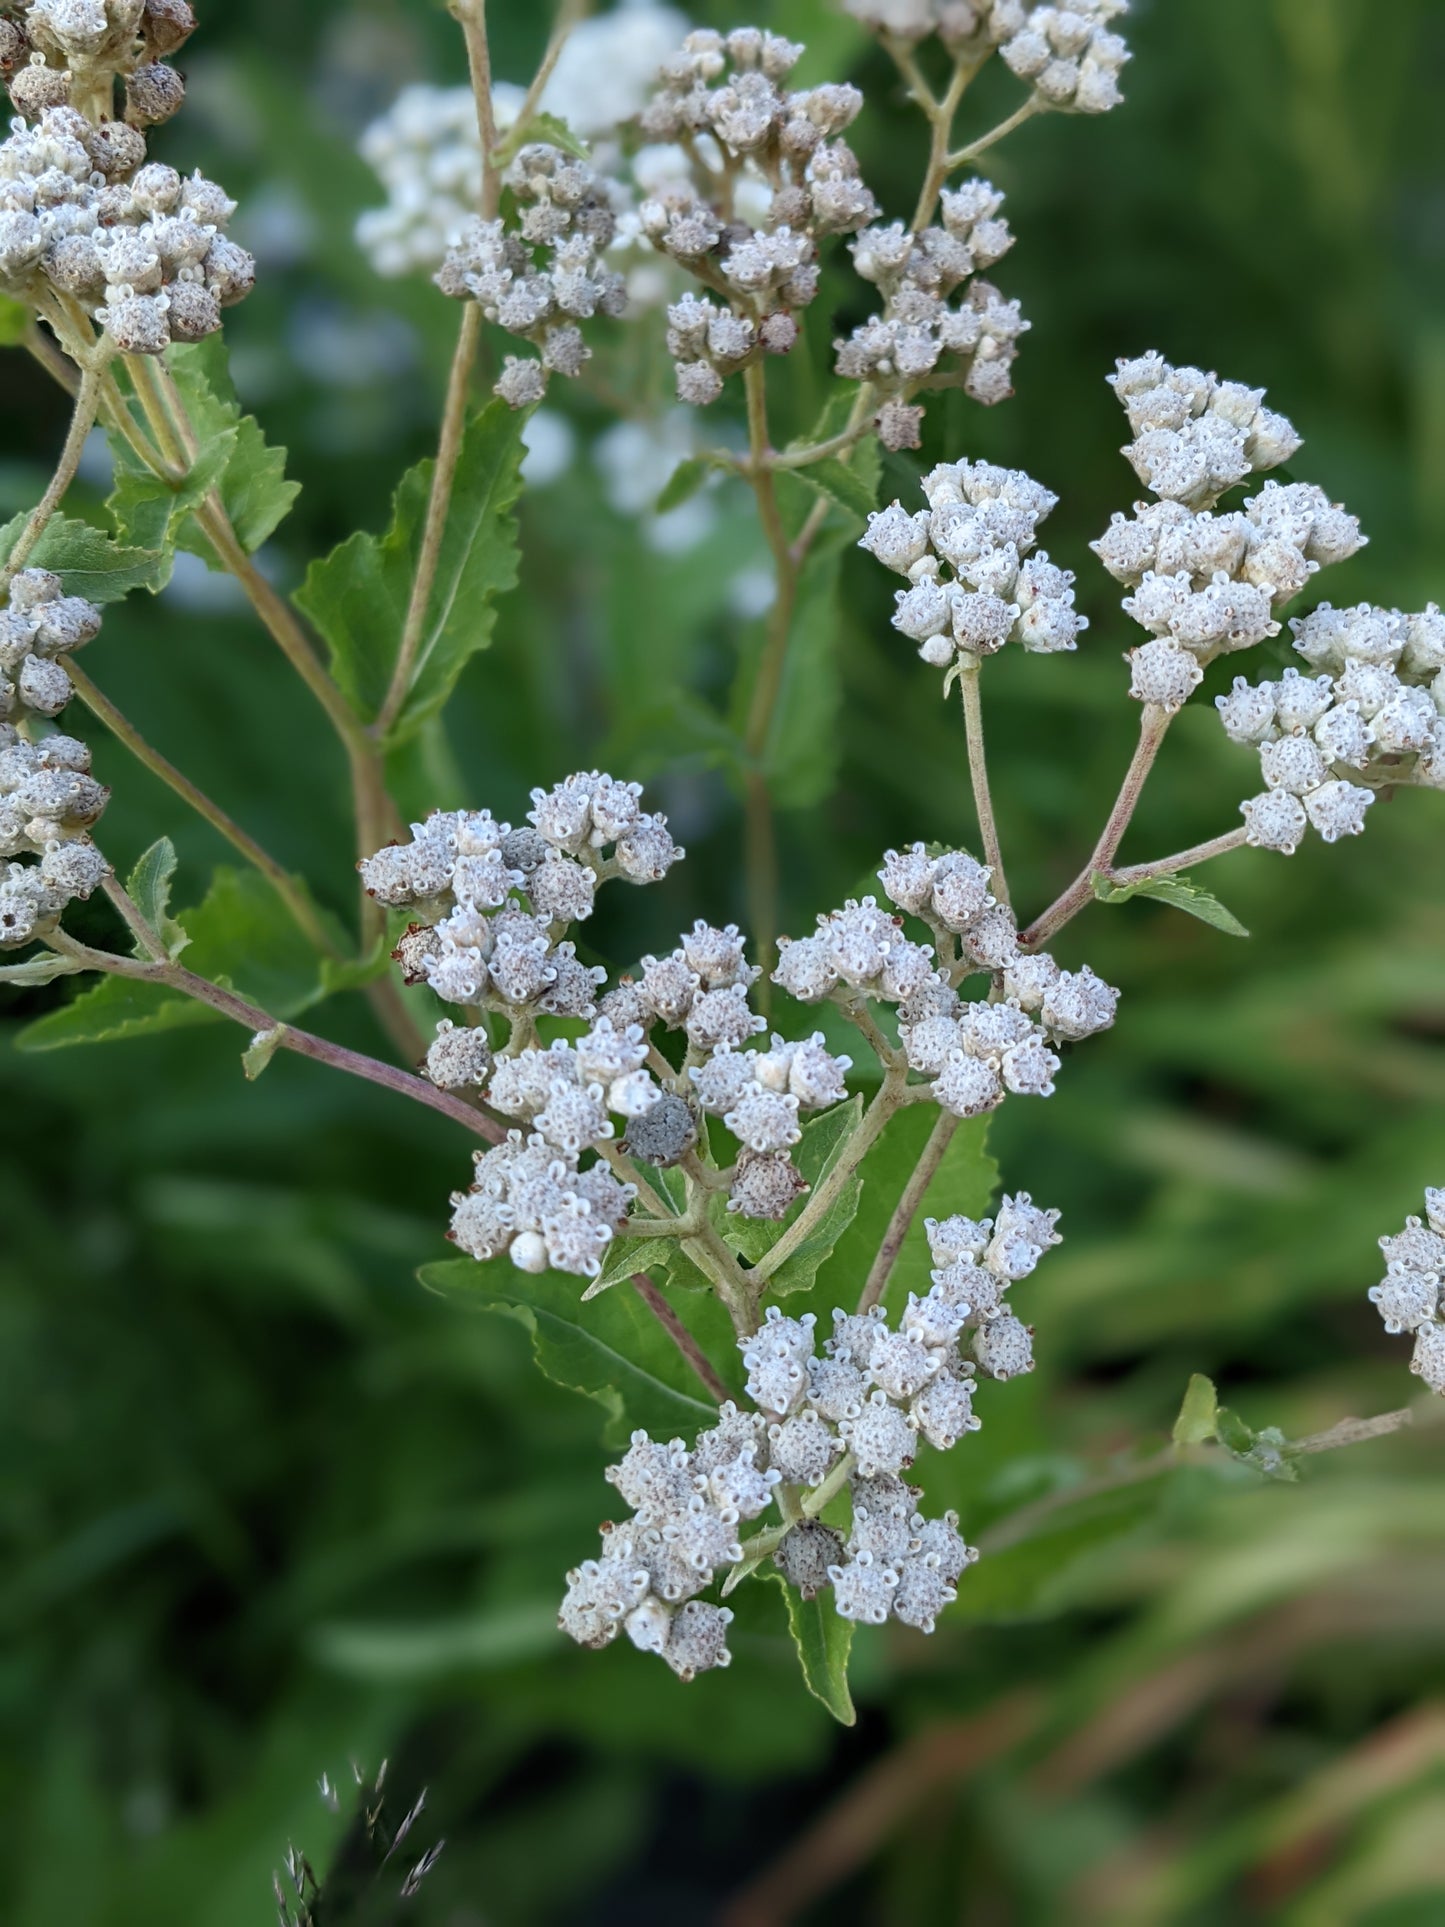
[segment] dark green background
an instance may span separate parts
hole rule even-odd
[[[7,1036],[62,993],[3,993],[5,1158],[0,1176],[1,1910],[20,1927],[239,1927],[269,1918],[268,1875],[291,1838],[324,1863],[342,1829],[316,1799],[317,1776],[389,1754],[399,1791],[432,1788],[421,1844],[445,1832],[448,1850],[408,1917],[429,1926],[702,1921],[878,1762],[918,1763],[917,1736],[1039,1693],[1046,1727],[968,1770],[921,1778],[875,1852],[863,1803],[861,1861],[810,1920],[1427,1922],[1445,1905],[1444,1524],[1436,1431],[1317,1460],[1303,1485],[1216,1490],[1145,1530],[1049,1549],[992,1621],[858,1644],[859,1728],[841,1735],[799,1686],[778,1618],[743,1625],[733,1670],[683,1690],[653,1659],[565,1650],[550,1626],[563,1568],[587,1552],[606,1497],[596,1410],[539,1380],[519,1329],[422,1294],[466,1153],[445,1125],[291,1058],[247,1085],[225,1028],[47,1056],[14,1053]],[[986,677],[997,795],[1017,897],[1037,907],[1073,873],[1113,792],[1135,722],[1118,653],[1133,637],[1085,543],[1132,497],[1120,416],[1102,379],[1116,356],[1154,348],[1267,388],[1307,439],[1293,466],[1361,515],[1371,546],[1318,584],[1323,597],[1418,607],[1445,586],[1445,183],[1440,124],[1445,12],[1430,0],[1140,0],[1120,111],[1030,124],[993,159],[1020,242],[996,274],[1032,320],[1005,407],[932,409],[927,459],[980,454],[1025,466],[1063,496],[1046,535],[1094,621],[1077,658],[1000,657]],[[1208,879],[1255,934],[1244,944],[1149,903],[1091,910],[1059,945],[1124,988],[1118,1029],[1070,1059],[1054,1101],[1006,1107],[992,1137],[1007,1183],[1063,1208],[1067,1241],[1028,1287],[1041,1370],[988,1404],[967,1528],[1169,1429],[1190,1371],[1208,1371],[1247,1419],[1298,1434],[1406,1402],[1417,1384],[1364,1298],[1386,1233],[1445,1178],[1445,798],[1404,793],[1346,847],[1227,858]],[[228,0],[187,49],[193,103],[157,151],[216,171],[271,240],[257,295],[227,323],[238,384],[305,488],[274,549],[284,580],[356,526],[380,526],[399,471],[428,448],[455,315],[422,284],[379,284],[350,240],[354,214],[377,195],[353,139],[406,79],[459,77],[455,29],[427,0]],[[410,808],[466,798],[517,818],[530,785],[598,761],[659,783],[691,859],[599,930],[619,959],[742,909],[732,798],[661,700],[676,686],[722,699],[738,649],[724,588],[758,552],[743,504],[722,496],[716,540],[683,559],[653,556],[583,462],[524,510],[525,575],[432,743],[397,775]],[[342,770],[306,700],[245,614],[168,597],[115,609],[85,665],[141,726],[343,911],[351,890]],[[848,563],[839,768],[826,802],[783,823],[786,928],[837,902],[898,838],[971,836],[958,717],[887,622],[889,582],[861,555]],[[763,20],[815,43],[807,78],[858,78],[870,97],[856,146],[889,211],[911,205],[922,142],[884,63],[823,0],[793,0]],[[1202,702],[1177,727],[1125,855],[1155,855],[1228,828],[1255,774]],[[123,862],[165,832],[181,850],[180,902],[196,899],[222,849],[103,741],[107,847]],[[63,405],[17,350],[0,358],[0,516],[35,499],[63,430]],[[547,25],[541,8],[496,7],[497,71],[525,79]],[[821,395],[794,367],[773,371],[782,429],[805,428]],[[317,1018],[333,1034],[380,1049],[356,998]],[[812,315],[818,343],[858,298],[837,274]],[[976,132],[1017,98],[992,74],[969,111]],[[639,401],[667,384],[657,351],[630,376]],[[582,394],[570,399],[584,441],[607,417]]]

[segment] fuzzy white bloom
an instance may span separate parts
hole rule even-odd
[[[1441,1295],[1445,1271],[1445,1189],[1430,1188],[1425,1192],[1426,1220],[1410,1216],[1400,1234],[1381,1236],[1379,1243],[1387,1265],[1385,1278],[1367,1293],[1389,1333],[1413,1335],[1414,1347],[1410,1368],[1432,1391],[1445,1396],[1445,1295]]]

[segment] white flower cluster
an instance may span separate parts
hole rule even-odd
[[[6,605],[0,608],[0,862],[25,855],[38,860],[23,864],[11,861],[0,879],[0,948],[19,948],[54,923],[70,900],[87,898],[109,873],[109,867],[88,837],[109,799],[109,791],[92,777],[90,752],[82,741],[57,733],[42,735],[39,730],[65,706],[74,690],[58,659],[94,637],[100,626],[100,611],[82,598],[65,596],[60,578],[41,569],[26,569],[11,579]]]
[[[1072,0],[1070,5],[1037,4],[1035,0],[843,0],[848,12],[878,33],[911,44],[936,32],[955,58],[974,62],[996,49],[1016,76],[1029,82],[1041,106],[1085,113],[1105,112],[1122,100],[1117,78],[1130,55],[1122,39],[1109,29],[1109,23],[1127,10],[1128,0]]]
[[[856,159],[839,136],[863,105],[859,90],[842,84],[789,93],[783,83],[804,49],[773,34],[746,27],[724,36],[706,29],[689,34],[680,53],[663,65],[659,90],[640,116],[641,131],[674,157],[670,173],[652,152],[649,170],[666,176],[637,210],[642,229],[654,246],[722,296],[725,306],[690,294],[668,308],[668,348],[676,366],[678,399],[700,406],[717,399],[725,378],[764,353],[787,353],[798,336],[792,310],[808,305],[818,292],[817,243],[828,235],[855,231],[876,217],[877,204],[859,177]]]
[[[448,253],[435,279],[442,292],[457,299],[476,299],[487,319],[538,347],[539,358],[508,358],[493,391],[515,408],[540,401],[551,373],[576,376],[590,355],[578,323],[599,313],[616,318],[627,303],[622,277],[599,259],[616,232],[610,201],[590,166],[547,143],[530,143],[521,149],[504,176],[520,211],[519,231],[511,232],[502,220],[473,219]]]
[[[1263,406],[1263,392],[1193,368],[1176,369],[1154,352],[1121,362],[1111,380],[1136,437],[1123,451],[1157,500],[1136,505],[1132,516],[1115,515],[1107,532],[1092,546],[1109,573],[1133,590],[1121,605],[1154,639],[1129,651],[1131,695],[1172,712],[1181,707],[1202,679],[1203,667],[1220,655],[1246,649],[1279,632],[1278,614],[1326,563],[1346,559],[1363,544],[1357,521],[1311,484],[1268,482],[1237,511],[1217,512],[1218,498],[1250,474],[1286,461],[1301,444],[1288,420]]]
[[[965,851],[930,856],[921,842],[904,851],[889,851],[879,877],[891,901],[928,924],[943,955],[956,943],[959,957],[953,968],[927,969],[935,952],[900,936],[898,944],[925,961],[892,959],[892,970],[914,979],[898,1006],[899,1034],[910,1068],[934,1080],[932,1095],[942,1107],[964,1118],[995,1109],[1007,1094],[1050,1096],[1060,1061],[1052,1046],[1093,1035],[1113,1025],[1119,994],[1086,966],[1076,972],[1064,971],[1047,952],[1022,953],[1011,913],[989,893],[990,871]],[[954,987],[959,978],[979,969],[994,972],[999,986],[991,1000],[970,1002]]]
[[[90,122],[65,104],[47,108],[33,124],[20,120],[0,149],[0,291],[31,302],[48,287],[78,300],[125,353],[160,354],[173,341],[197,341],[221,326],[221,310],[244,298],[255,283],[254,259],[224,233],[236,205],[217,185],[197,173],[187,179],[167,165],[146,161],[146,143],[139,130],[121,121]]]
[[[914,233],[900,222],[867,228],[850,245],[857,273],[884,294],[884,308],[835,344],[837,374],[869,383],[888,397],[879,415],[879,434],[888,448],[918,447],[923,408],[910,402],[918,392],[960,385],[972,399],[991,406],[1012,394],[1011,373],[1019,336],[1029,328],[1016,301],[1006,301],[992,282],[976,277],[1006,254],[1015,239],[999,213],[1004,195],[985,181],[977,179],[941,196],[942,222]],[[950,307],[950,300],[967,281],[967,293]]]
[[[1043,550],[1033,554],[1038,524],[1055,506],[1057,497],[1020,471],[965,461],[936,467],[921,483],[929,508],[910,515],[898,501],[872,516],[859,545],[912,584],[897,594],[893,626],[919,645],[919,655],[932,666],[948,667],[958,660],[968,663],[1001,649],[1011,638],[1035,653],[1071,650],[1088,622],[1074,610],[1073,573],[1055,566]]]
[[[799,1494],[848,1485],[852,1517],[847,1534],[806,1515],[775,1541],[774,1564],[808,1600],[830,1587],[839,1616],[880,1625],[892,1617],[929,1634],[976,1551],[963,1541],[954,1512],[930,1520],[916,1509],[921,1492],[903,1480],[921,1439],[942,1452],[981,1426],[972,1409],[976,1373],[1002,1381],[1033,1369],[1032,1332],[1007,1309],[1005,1295],[1059,1239],[1056,1211],[1042,1211],[1023,1193],[1003,1199],[996,1219],[926,1221],[934,1271],[926,1296],[911,1294],[895,1330],[880,1307],[858,1316],[835,1310],[831,1335],[817,1352],[814,1314],[791,1318],[770,1306],[758,1332],[739,1339],[753,1413],[724,1404],[717,1426],[701,1434],[690,1452],[680,1438],[664,1444],[637,1430],[623,1459],[607,1473],[634,1516],[603,1528],[603,1554],[570,1571],[558,1625],[580,1644],[601,1649],[624,1630],[639,1649],[660,1653],[683,1679],[729,1660],[724,1637],[732,1614],[697,1599],[718,1571],[745,1556],[738,1527],[764,1514],[780,1484]],[[966,1333],[972,1357],[961,1355]]]
[[[358,865],[366,890],[388,908],[424,907],[428,917],[410,926],[394,954],[408,981],[424,980],[444,1001],[517,1015],[593,1016],[596,989],[606,974],[578,962],[573,943],[558,940],[561,930],[591,914],[597,883],[616,876],[638,884],[657,880],[682,854],[668,833],[665,818],[640,809],[640,788],[595,771],[573,775],[550,791],[534,790],[529,828],[514,829],[485,811],[437,812],[413,827],[412,841],[387,846]]]
[[[559,1093],[537,1121],[551,1133],[511,1131],[504,1142],[476,1155],[472,1189],[452,1195],[453,1217],[448,1236],[466,1254],[482,1262],[506,1254],[519,1269],[536,1274],[549,1268],[587,1278],[596,1278],[607,1246],[621,1227],[635,1191],[617,1180],[604,1164],[579,1165],[579,1135],[587,1120],[578,1124],[566,1117],[566,1096],[579,1088],[559,1081]],[[559,1147],[558,1137],[569,1138],[569,1149]]]
[[[1289,667],[1278,682],[1249,683],[1237,677],[1229,694],[1215,698],[1226,732],[1237,742],[1258,746],[1266,791],[1242,803],[1250,844],[1291,854],[1309,823],[1329,842],[1361,831],[1377,790],[1396,783],[1445,789],[1445,617],[1435,605],[1409,615],[1364,604],[1345,610],[1323,604],[1308,616],[1291,621],[1297,653],[1322,674],[1309,676]]]
[[[1415,1343],[1410,1369],[1435,1393],[1445,1395],[1445,1258],[1445,1189],[1429,1188],[1425,1194],[1427,1223],[1411,1215],[1400,1233],[1378,1240],[1387,1264],[1386,1277],[1367,1294],[1381,1316],[1387,1333],[1412,1333]]]
[[[389,276],[436,269],[476,210],[483,182],[475,98],[470,87],[444,88],[417,83],[404,88],[390,108],[363,132],[359,152],[377,173],[388,197],[385,206],[365,211],[356,222],[356,239],[378,274]],[[574,25],[538,102],[540,112],[562,119],[572,132],[590,143],[611,133],[638,113],[662,62],[686,30],[686,21],[674,10],[643,0],[632,1]],[[499,132],[513,128],[525,96],[522,88],[502,81],[493,85],[493,117]],[[611,155],[598,150],[599,171],[608,172]]]

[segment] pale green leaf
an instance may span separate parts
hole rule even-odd
[[[252,554],[271,534],[292,508],[300,487],[285,476],[286,449],[270,447],[254,417],[243,416],[231,381],[224,334],[217,333],[198,343],[171,348],[168,361],[203,450],[213,440],[226,439],[230,453],[219,481],[222,503],[244,551]],[[181,545],[211,561],[211,549],[193,523],[182,530]]]
[[[23,342],[32,320],[32,312],[27,305],[6,296],[0,296],[0,347],[14,346]]]
[[[442,708],[470,656],[489,645],[495,621],[495,598],[517,582],[518,554],[513,508],[520,490],[524,414],[496,399],[472,420],[463,439],[441,552],[406,699],[392,740],[404,738]],[[396,493],[392,524],[383,537],[358,532],[310,569],[296,600],[327,641],[336,682],[363,716],[375,717],[385,699],[396,663],[425,523],[434,464],[427,460],[406,473]]]
[[[876,474],[871,487],[860,463],[846,464],[837,456],[829,456],[789,472],[797,476],[845,511],[854,522],[861,525],[877,507]]]
[[[1248,937],[1249,932],[1236,917],[1210,893],[1184,874],[1166,876],[1127,885],[1117,885],[1097,872],[1090,878],[1095,897],[1105,903],[1124,902],[1137,895],[1152,898],[1184,911],[1223,933],[1238,937]]]
[[[711,466],[704,458],[690,457],[681,461],[673,471],[658,497],[655,506],[655,513],[662,515],[680,506],[693,497],[702,487],[708,478]]]
[[[85,967],[72,959],[52,952],[42,952],[15,964],[0,965],[0,985],[18,988],[32,988],[41,987],[64,975],[77,974]]]
[[[66,592],[100,604],[116,601],[138,588],[155,589],[162,580],[164,557],[156,550],[123,545],[88,523],[58,515],[51,520],[27,560],[30,566],[51,570],[62,578]],[[7,557],[29,518],[22,513],[0,528],[0,557]]]
[[[797,1651],[806,1687],[843,1726],[854,1726],[857,1717],[849,1688],[847,1671],[854,1629],[853,1623],[835,1612],[830,1593],[824,1593],[807,1602],[777,1571],[768,1574],[781,1585],[785,1598],[790,1630]]]
[[[169,915],[170,892],[177,861],[174,845],[168,837],[162,837],[149,847],[138,860],[127,883],[127,891],[149,925],[163,940],[172,959],[176,958],[187,945],[190,939],[181,924]],[[147,955],[144,948],[137,939],[134,953],[139,956]]]
[[[1195,1445],[1215,1440],[1217,1433],[1218,1398],[1214,1384],[1206,1375],[1195,1373],[1190,1377],[1181,1407],[1172,1432],[1174,1443],[1181,1445]]]
[[[288,1027],[282,1023],[255,1033],[248,1048],[242,1053],[243,1072],[248,1081],[253,1081],[261,1075],[283,1043]]]

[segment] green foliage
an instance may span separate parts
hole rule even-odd
[[[142,858],[132,879],[160,910],[169,943],[186,947],[185,966],[254,1000],[274,1016],[290,1017],[312,1004],[321,993],[314,954],[267,883],[254,872],[218,868],[204,900],[175,921],[165,914],[170,878],[165,849],[155,845]],[[169,987],[110,975],[28,1026],[15,1039],[16,1049],[36,1051],[143,1036],[158,1031],[221,1021],[217,1012]]]
[[[0,296],[0,347],[8,347],[20,344],[24,339],[32,318],[28,306],[7,296]]]
[[[113,540],[90,524],[59,514],[52,518],[28,557],[28,566],[51,570],[62,578],[66,592],[103,605],[120,599],[137,589],[159,587],[163,572],[163,557],[152,548],[128,546]],[[21,513],[0,529],[0,555],[8,556],[29,518]]]
[[[116,430],[108,435],[116,482],[107,505],[118,535],[164,554],[159,581],[145,585],[156,588],[168,581],[176,547],[194,552],[215,569],[221,566],[194,513],[213,492],[217,493],[243,550],[251,554],[273,533],[294,505],[300,485],[285,479],[286,450],[270,448],[255,418],[242,415],[230,377],[223,337],[217,334],[203,342],[172,349],[167,359],[197,442],[197,455],[184,477],[174,484],[153,472]]]
[[[162,837],[150,846],[137,861],[127,882],[127,892],[147,923],[164,941],[172,959],[176,958],[189,942],[189,937],[183,926],[169,915],[170,894],[177,863],[175,847],[170,838]],[[136,939],[136,955],[143,955],[145,950]]]
[[[521,434],[526,415],[495,399],[472,420],[464,434],[440,556],[408,688],[392,739],[402,741],[442,709],[470,657],[489,646],[496,622],[496,598],[517,581],[517,538],[512,510],[520,490]],[[424,529],[434,467],[430,459],[409,470],[397,490],[391,525],[382,538],[359,532],[310,569],[296,600],[327,641],[336,682],[364,717],[374,718],[384,701],[397,660]]]
[[[657,1437],[690,1436],[711,1421],[717,1409],[697,1394],[685,1363],[635,1292],[615,1289],[583,1306],[579,1283],[558,1273],[525,1278],[504,1258],[484,1265],[466,1259],[424,1266],[418,1277],[428,1289],[519,1322],[530,1334],[537,1364],[548,1379],[597,1401],[606,1414],[604,1441],[612,1448],[623,1449],[633,1428],[642,1427]]]
[[[1094,896],[1103,903],[1121,903],[1137,896],[1153,898],[1184,911],[1223,933],[1239,937],[1248,937],[1249,932],[1235,916],[1209,892],[1182,873],[1123,885],[1114,883],[1097,872],[1091,879]]]
[[[768,1576],[777,1581],[784,1595],[790,1630],[808,1691],[846,1728],[856,1724],[857,1715],[848,1686],[848,1662],[854,1631],[853,1623],[834,1611],[830,1595],[825,1593],[809,1602],[785,1582],[781,1573],[774,1571]]]

